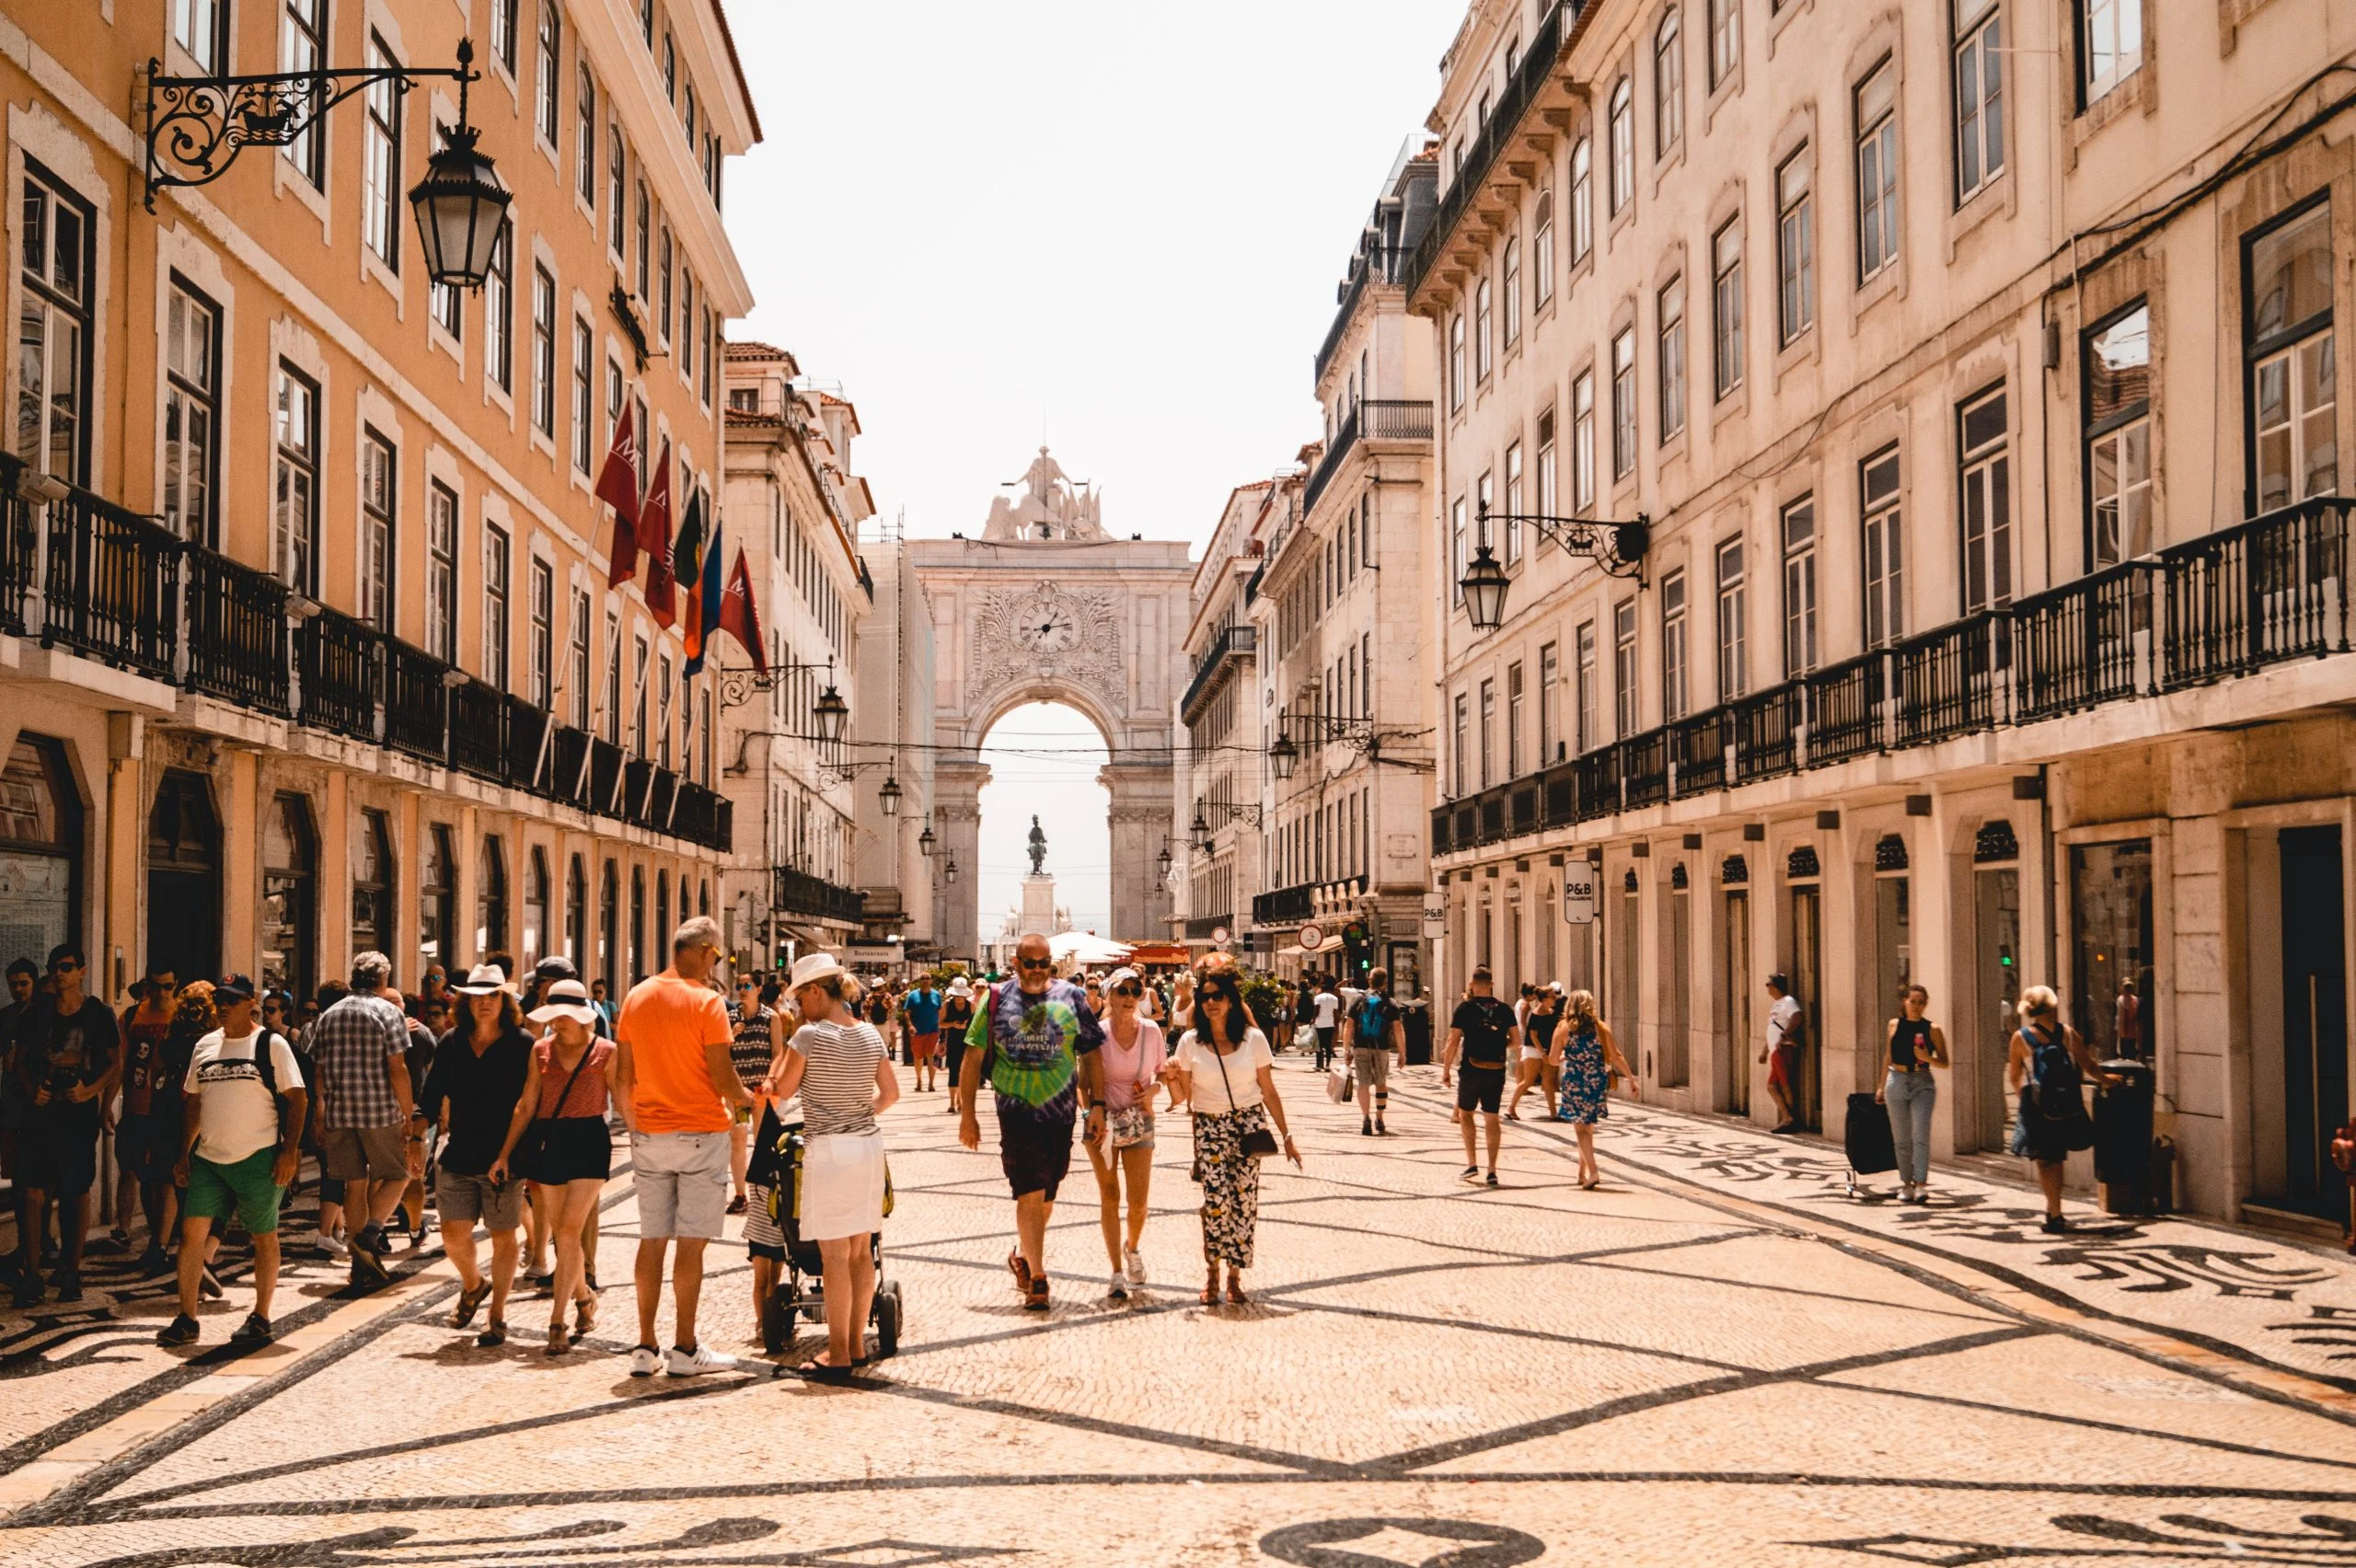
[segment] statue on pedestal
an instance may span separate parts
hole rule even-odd
[[[1044,862],[1046,851],[1046,838],[1042,828],[1038,816],[1034,814],[1028,836],[1029,853],[1033,866],[1032,876],[1044,875]]]

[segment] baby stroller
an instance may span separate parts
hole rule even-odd
[[[799,1216],[805,1143],[798,1105],[791,1122],[777,1120],[773,1111],[764,1117],[762,1130],[775,1132],[765,1147],[756,1147],[750,1178],[769,1188],[776,1223],[785,1238],[785,1260],[775,1286],[760,1307],[761,1336],[766,1352],[774,1355],[784,1351],[792,1339],[797,1318],[824,1328],[826,1308],[819,1244],[800,1236]],[[901,1283],[884,1273],[878,1233],[870,1239],[877,1284],[868,1320],[875,1334],[880,1357],[896,1355],[904,1319]],[[887,1170],[884,1212],[888,1216],[895,1206]]]

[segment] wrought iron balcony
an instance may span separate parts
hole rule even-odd
[[[301,690],[301,718],[304,722],[358,741],[378,741],[378,706],[383,686],[383,635],[352,617],[324,607],[300,624],[296,639]]]
[[[1576,17],[1587,0],[1562,0],[1548,9],[1530,39],[1526,53],[1507,82],[1439,199],[1432,222],[1405,267],[1403,280],[1411,297],[1436,265],[1472,202],[1487,180],[1496,162],[1513,144],[1521,119],[1553,71],[1562,44],[1566,17]]]
[[[448,691],[448,710],[450,732],[449,752],[452,765],[473,776],[502,782],[508,767],[505,695],[488,684],[470,677]]]
[[[1256,627],[1246,624],[1226,627],[1195,663],[1193,674],[1181,705],[1181,720],[1191,724],[1199,714],[1201,700],[1222,670],[1231,662],[1256,651]]]
[[[1998,609],[1984,611],[1838,663],[1435,808],[1430,824],[1434,855],[1454,854],[1514,836],[1885,752],[1901,750],[2248,674],[2273,663],[2352,651],[2347,543],[2356,501],[2328,497],[2252,520]],[[1534,789],[1542,800],[1534,820],[1525,803]]]
[[[854,925],[864,917],[864,898],[857,890],[835,884],[814,875],[787,866],[773,867],[772,907],[782,912]]]
[[[1305,883],[1253,895],[1253,916],[1254,926],[1276,926],[1297,925],[1311,918],[1314,906],[1313,894],[1315,883]]]
[[[429,761],[448,761],[450,692],[443,678],[452,667],[426,652],[394,638],[386,640],[385,742],[395,748]]]
[[[173,677],[181,620],[178,613],[175,570],[183,548],[180,540],[160,525],[76,488],[48,506],[45,610],[40,632],[44,646],[63,645],[117,667],[167,681]]]
[[[279,717],[290,717],[288,590],[278,579],[206,549],[191,549],[186,555],[184,604],[188,631],[185,687]]]
[[[1210,940],[1217,931],[1223,928],[1232,931],[1233,918],[1231,913],[1192,917],[1184,922],[1184,935],[1191,940]]]
[[[1433,405],[1427,400],[1365,400],[1353,407],[1338,427],[1303,488],[1303,508],[1313,508],[1319,497],[1360,439],[1370,441],[1430,441],[1433,436]]]

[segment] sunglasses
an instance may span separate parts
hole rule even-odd
[[[1141,987],[1134,985],[1125,985],[1114,988],[1113,995],[1123,997],[1135,997],[1142,995]]]
[[[1017,959],[1017,967],[1026,971],[1044,971],[1052,969],[1054,961],[1050,959]]]
[[[49,966],[51,974],[62,974],[78,971],[82,966],[79,963],[72,960],[59,960],[52,963]]]

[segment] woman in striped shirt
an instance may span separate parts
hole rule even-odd
[[[799,1367],[808,1375],[839,1377],[866,1363],[864,1332],[876,1286],[870,1236],[880,1228],[885,1184],[884,1146],[876,1117],[900,1096],[897,1078],[879,1031],[856,1016],[856,985],[832,954],[814,951],[796,962],[790,984],[803,1021],[788,1043],[770,1091],[779,1101],[800,1095],[803,1111],[804,1148],[799,1234],[820,1248],[828,1332],[827,1352]]]

